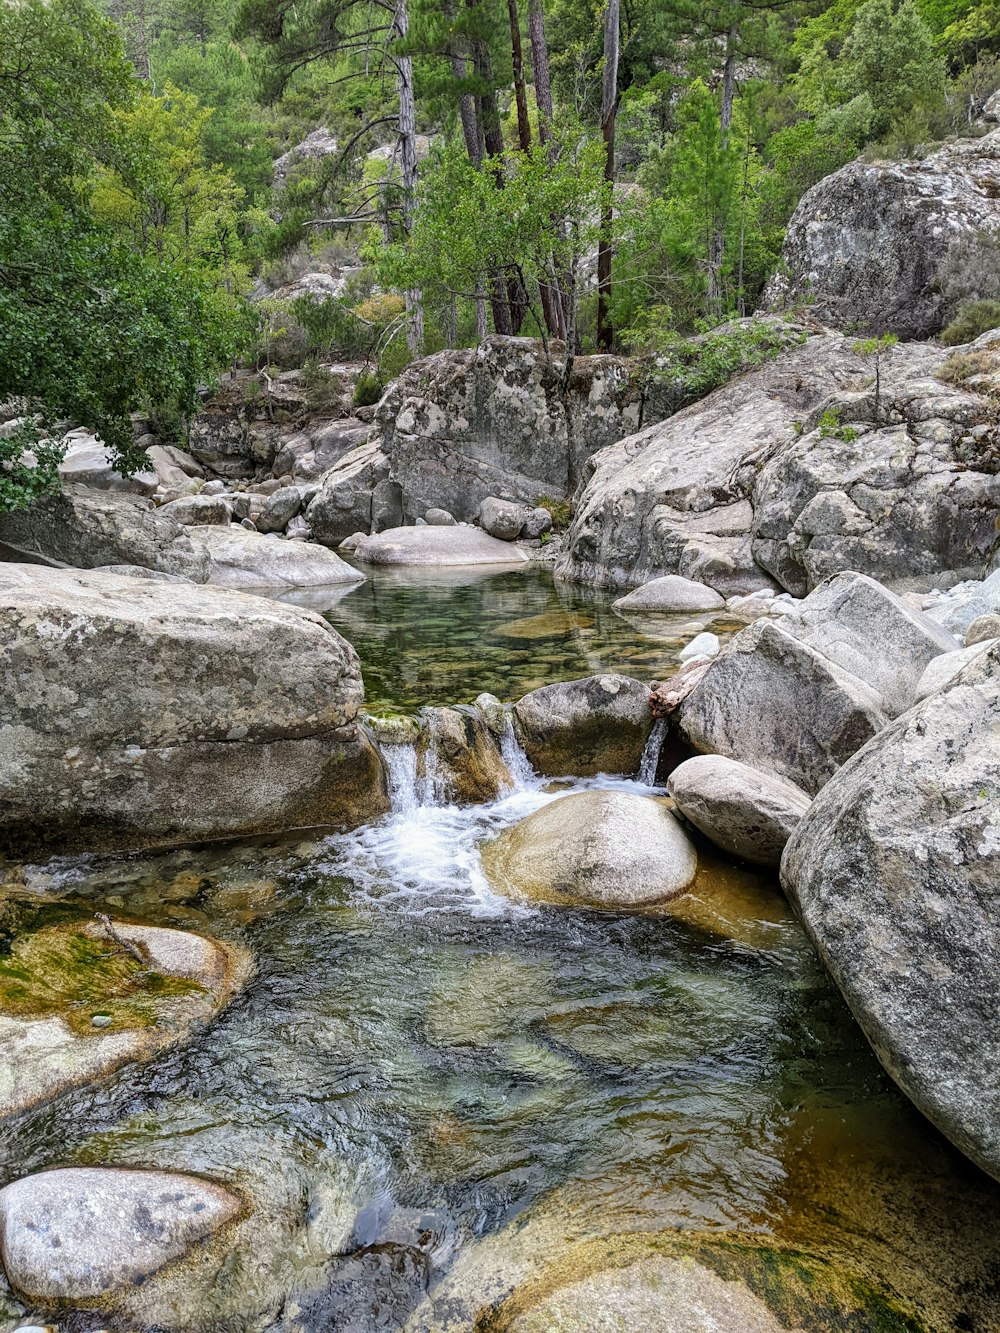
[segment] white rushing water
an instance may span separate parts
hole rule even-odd
[[[494,893],[482,870],[479,845],[554,800],[577,791],[600,789],[650,794],[651,783],[601,775],[588,779],[570,778],[555,782],[535,774],[511,726],[502,738],[501,750],[514,784],[512,789],[493,803],[468,806],[452,805],[441,798],[442,784],[425,758],[431,774],[418,775],[417,753],[414,745],[383,745],[382,750],[389,773],[391,812],[384,819],[328,841],[324,866],[331,874],[348,876],[369,901],[404,904],[409,915],[458,910],[477,917],[524,916],[535,910]],[[663,732],[647,766],[654,774]]]
[[[639,783],[644,786],[652,788],[656,786],[656,775],[663,746],[666,736],[668,723],[666,718],[658,718],[654,723],[642,755],[638,777]]]

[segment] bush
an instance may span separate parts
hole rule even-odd
[[[34,501],[44,496],[58,493],[62,485],[58,469],[66,449],[62,442],[41,439],[34,424],[25,423],[13,429],[6,438],[0,438],[0,513],[28,509]]]
[[[315,413],[338,408],[342,405],[345,387],[343,377],[334,373],[311,358],[302,368],[301,383],[304,390],[308,408]]]
[[[973,341],[984,333],[1000,327],[1000,300],[978,300],[963,306],[956,317],[942,332],[941,339],[945,346],[957,346]]]
[[[356,384],[352,401],[354,407],[365,407],[377,404],[380,400],[384,391],[384,385],[378,374],[372,371],[364,371],[359,376]]]
[[[936,372],[938,380],[959,387],[976,376],[996,373],[996,359],[986,352],[952,354]]]

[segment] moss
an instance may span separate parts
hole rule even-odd
[[[161,975],[117,947],[112,940],[88,934],[81,925],[47,927],[15,939],[8,955],[0,960],[0,1013],[23,1018],[61,1017],[74,1032],[93,1034],[92,1017],[104,1014],[112,1019],[111,1029],[155,1027],[163,1001],[205,990],[193,981]]]

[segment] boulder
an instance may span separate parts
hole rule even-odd
[[[676,575],[668,575],[648,582],[613,603],[614,609],[623,613],[635,612],[668,614],[679,612],[720,610],[725,607],[725,599],[711,587]]]
[[[273,166],[273,182],[275,190],[279,191],[285,188],[296,166],[306,168],[319,166],[324,159],[338,155],[339,144],[332,132],[327,127],[318,127],[276,159]]]
[[[711,659],[717,657],[721,649],[721,642],[718,636],[713,633],[707,631],[698,634],[687,643],[678,655],[679,661],[683,663],[704,658]]]
[[[251,479],[271,472],[287,437],[305,420],[307,408],[305,392],[297,383],[282,376],[272,380],[241,374],[225,384],[202,408],[191,422],[188,439],[188,450],[198,463],[226,479]]]
[[[357,825],[387,808],[385,776],[377,756],[353,723],[364,694],[356,652],[319,615],[261,598],[187,585],[9,564],[0,567],[0,822],[9,853],[21,848],[162,846],[312,825]]]
[[[491,536],[504,541],[514,541],[520,536],[529,516],[533,511],[525,505],[495,497],[487,497],[482,502],[478,518],[481,528]]]
[[[551,510],[543,506],[537,506],[528,511],[521,533],[522,537],[528,540],[537,540],[552,530],[553,523]]]
[[[168,1263],[183,1257],[190,1248],[240,1214],[240,1199],[218,1184],[192,1176],[163,1171],[83,1167],[47,1171],[21,1179],[0,1190],[0,1251],[11,1286],[28,1300],[46,1306],[97,1299],[122,1288],[135,1286]]]
[[[995,551],[1000,484],[990,395],[1000,389],[1000,336],[985,335],[972,347],[985,373],[972,379],[955,376],[939,347],[924,343],[899,344],[881,353],[878,369],[863,344],[835,333],[801,330],[804,338],[665,421],[598,454],[555,569],[557,577],[613,589],[626,589],[669,574],[693,578],[728,596],[756,591],[769,582],[801,597],[833,573],[855,569],[899,589],[980,577]]]
[[[188,932],[116,922],[107,927],[91,922],[51,926],[16,936],[0,967],[0,1118],[16,1114],[171,1047],[211,1019],[230,998],[247,973],[247,962],[239,949]]]
[[[903,600],[871,578],[855,573],[841,573],[822,584],[781,622],[784,629],[871,688],[887,717],[896,717],[914,703],[918,683],[929,662],[960,647],[958,641],[943,628],[906,604]]]
[[[841,766],[888,721],[881,698],[869,686],[822,655],[817,649],[795,637],[781,622],[758,620],[737,635],[708,669],[679,707],[681,733],[696,752],[725,755],[765,772],[775,772],[813,795]]]
[[[941,329],[947,312],[939,280],[949,261],[978,232],[1000,233],[1000,129],[981,137],[952,139],[919,161],[856,160],[821,180],[803,195],[787,227],[781,264],[764,294],[763,305],[772,310],[808,302],[821,320],[869,334],[895,333],[906,339],[930,337]]]
[[[205,583],[210,565],[207,553],[178,522],[127,496],[93,491],[80,487],[68,487],[63,493],[36,502],[27,510],[0,514],[0,546],[8,548],[8,558],[86,569],[115,564],[127,564],[180,575],[197,583]]]
[[[344,561],[332,551],[319,547],[290,543],[279,538],[248,530],[241,526],[230,525],[226,527],[203,527],[192,530],[199,542],[206,547],[211,561],[208,582],[217,587],[232,588],[302,588],[364,582],[364,575]]]
[[[289,486],[277,490],[268,497],[254,521],[259,532],[266,534],[283,532],[298,514],[301,507],[301,496],[297,488]]]
[[[913,700],[920,701],[943,688],[960,675],[970,663],[976,659],[982,651],[991,646],[996,640],[987,640],[935,657],[928,665],[922,674],[916,686]]]
[[[473,521],[484,498],[500,495],[534,506],[541,495],[571,498],[590,454],[638,430],[656,409],[655,399],[629,361],[611,356],[577,357],[567,403],[573,431],[570,446],[566,411],[541,343],[531,339],[492,336],[476,348],[442,352],[411,364],[389,389],[377,411],[372,439],[391,462],[393,478],[401,487],[405,517],[411,522],[432,507],[444,507],[460,520]]]
[[[964,636],[966,645],[970,646],[986,642],[1000,637],[1000,614],[990,613],[979,617],[970,624]]]
[[[455,526],[457,522],[453,515],[446,510],[439,508],[433,508],[428,510],[424,517],[426,523],[431,526]]]
[[[787,841],[810,805],[810,796],[790,782],[720,755],[701,755],[681,763],[670,775],[668,787],[677,810],[717,846],[732,855],[756,864],[778,867]]]
[[[329,546],[336,546],[358,531],[369,533],[377,530],[373,509],[375,493],[379,492],[379,518],[385,518],[387,505],[391,506],[389,461],[376,444],[362,444],[348,453],[324,475],[318,492],[308,506],[306,516],[317,541]],[[388,527],[393,527],[402,521],[401,504],[397,508]]]
[[[1000,933],[996,911],[1000,813],[1000,646],[983,651],[949,687],[928,697],[877,736],[825,786],[789,842],[782,863],[782,880],[823,960],[880,1059],[905,1094],[965,1153],[992,1175],[1000,1179],[1000,1025],[997,1021],[997,977],[1000,973]]]
[[[557,798],[480,848],[484,870],[493,888],[506,895],[567,905],[633,908],[665,903],[683,893],[694,879],[698,859],[692,843],[662,800],[619,792],[591,791]]]
[[[385,530],[367,538],[356,546],[355,553],[360,560],[375,565],[448,566],[475,565],[523,565],[528,558],[518,547],[502,542],[475,528],[466,526],[438,527],[423,525],[418,527],[402,527]]]
[[[653,722],[649,688],[642,682],[622,675],[608,674],[541,687],[518,700],[513,709],[516,732],[532,767],[544,776],[589,776],[600,772],[631,775],[637,774]]]
[[[497,739],[477,708],[426,708],[421,715],[421,727],[417,745],[417,775],[436,804],[451,803],[463,805],[493,801],[514,786],[513,779],[502,757]]]
[[[229,503],[220,496],[206,496],[199,493],[171,501],[160,507],[159,513],[184,526],[212,525],[219,526],[229,526],[233,516],[233,510]]]
[[[65,439],[66,450],[59,467],[59,474],[64,484],[81,484],[95,489],[117,491],[150,497],[155,491],[160,481],[154,471],[145,469],[126,476],[118,471],[114,465],[114,452],[90,432],[81,430],[70,433]]]

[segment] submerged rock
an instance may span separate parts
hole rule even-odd
[[[122,1288],[135,1286],[238,1215],[241,1202],[227,1190],[213,1182],[171,1172],[106,1168],[69,1168],[28,1176],[0,1190],[0,1251],[10,1284],[30,1301],[50,1305],[104,1297]]]
[[[517,546],[495,539],[477,528],[466,526],[444,527],[423,525],[411,527],[399,527],[381,531],[357,544],[355,550],[359,560],[376,565],[457,566],[466,565],[513,565],[526,563],[528,557]]]
[[[387,808],[384,771],[369,742],[352,726],[364,693],[355,651],[319,615],[257,597],[188,585],[9,564],[0,567],[0,823],[8,849],[166,845],[311,825],[358,824]]]
[[[734,760],[717,755],[701,755],[681,763],[670,775],[669,790],[678,811],[719,847],[730,854],[761,865],[778,866],[787,841],[809,807],[810,796],[792,783]]]
[[[698,862],[695,849],[664,803],[657,799],[616,792],[592,791],[562,797],[536,811],[481,848],[482,864],[493,887],[502,894],[559,904],[627,908],[665,903],[683,893],[694,878]]]
[[[208,555],[185,527],[145,503],[126,496],[69,486],[61,494],[37,501],[27,510],[0,514],[0,545],[8,547],[14,558],[84,569],[125,564],[183,576],[197,583],[205,583],[209,569]]]
[[[0,961],[0,1118],[42,1103],[74,1087],[87,1084],[183,1040],[192,1028],[209,1020],[228,1000],[247,974],[247,961],[242,952],[199,935],[177,930],[116,922],[107,928],[93,922],[50,927],[15,937],[9,956]]]
[[[227,588],[300,588],[364,582],[364,575],[331,551],[321,547],[293,543],[231,525],[226,527],[201,527],[192,530],[194,537],[207,548],[211,561],[208,580],[213,586]]]
[[[591,776],[601,772],[613,774],[637,774],[653,722],[649,688],[641,682],[625,676],[609,674],[540,687],[517,702],[513,710],[517,734],[532,767],[542,776]]]
[[[1000,647],[984,651],[949,687],[929,697],[882,732],[826,785],[791,839],[782,861],[782,880],[822,958],[882,1062],[906,1095],[962,1150],[988,1172],[1000,1179],[1000,1086],[995,1075],[1000,1057],[1000,1026],[997,1022],[997,977],[1000,973],[1000,927],[997,920],[997,859],[1000,848]]]

